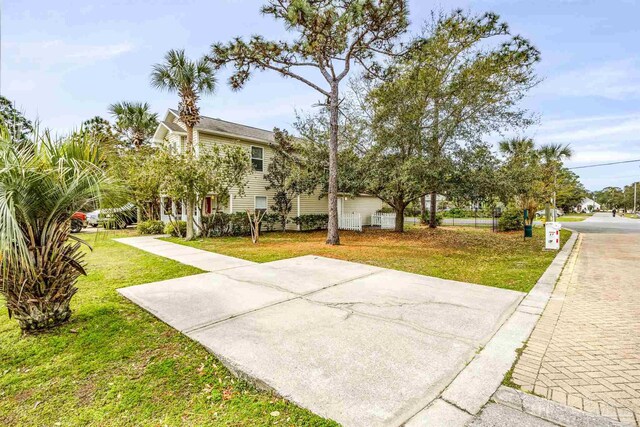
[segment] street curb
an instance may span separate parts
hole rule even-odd
[[[603,416],[590,413],[574,408],[540,397],[533,395],[505,386],[501,386],[496,392],[492,399],[496,403],[516,409],[522,412],[562,426],[599,426],[608,427],[629,426],[629,424],[622,423]]]
[[[512,367],[517,355],[516,351],[527,341],[549,300],[556,284],[574,247],[579,233],[572,230],[572,234],[565,244],[531,290],[496,332],[486,345],[443,391],[438,399],[434,399],[429,405],[410,419],[407,425],[429,418],[436,419],[444,414],[439,414],[439,407],[447,410],[447,419],[452,420],[452,412],[457,412],[457,419],[468,421],[469,417],[477,415],[500,387],[505,374]],[[450,404],[444,406],[440,400]],[[456,425],[466,424],[462,422]]]

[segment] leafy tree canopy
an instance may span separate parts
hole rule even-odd
[[[18,144],[23,144],[28,143],[34,130],[33,123],[25,117],[23,113],[15,108],[13,103],[4,96],[0,96],[0,125],[9,133],[11,140]]]

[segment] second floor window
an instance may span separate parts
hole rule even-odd
[[[251,162],[254,170],[262,172],[263,170],[264,152],[263,148],[259,147],[253,147],[252,145],[251,150]]]

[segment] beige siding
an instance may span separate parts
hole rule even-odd
[[[319,199],[317,194],[311,195],[300,195],[300,215],[309,214],[328,214],[328,201],[326,196]]]
[[[382,201],[376,197],[366,196],[359,196],[354,198],[349,198],[344,200],[343,209],[343,213],[360,213],[363,225],[371,225],[371,215],[382,208]]]
[[[199,131],[194,131],[194,144],[197,154],[216,144],[226,144],[239,146],[245,148],[249,154],[252,146],[258,146],[264,149],[263,171],[253,171],[248,175],[243,197],[239,197],[237,189],[231,189],[231,199],[223,211],[229,213],[243,212],[255,209],[255,196],[267,196],[267,208],[271,206],[275,192],[271,190],[265,190],[268,183],[264,178],[271,160],[274,154],[273,148],[268,143],[253,142],[215,135]],[[382,208],[382,202],[374,197],[361,196],[353,198],[343,198],[343,213],[359,212],[365,225],[370,224],[371,214]],[[293,201],[293,208],[290,215],[291,218],[299,215],[310,214],[328,213],[328,203],[326,197],[319,198],[315,195],[303,195]],[[170,132],[167,139],[171,142],[180,142],[180,136]],[[296,225],[292,222],[286,227],[290,229],[297,229]]]
[[[264,178],[270,161],[274,152],[272,148],[266,144],[248,142],[209,134],[200,132],[196,132],[198,135],[198,140],[200,145],[200,149],[205,150],[207,146],[211,146],[215,144],[223,144],[234,145],[242,147],[249,153],[252,146],[262,147],[264,151],[263,171],[253,171],[248,175],[243,197],[239,197],[237,189],[232,189],[231,194],[233,198],[233,202],[228,204],[233,205],[232,212],[244,212],[248,209],[255,209],[255,196],[267,196],[267,207],[271,206],[275,192],[272,190],[265,190],[268,183]],[[224,211],[231,212],[229,208]]]

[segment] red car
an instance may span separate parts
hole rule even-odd
[[[71,231],[72,233],[76,233],[80,232],[83,228],[87,226],[87,218],[85,213],[81,212],[76,212],[72,215],[71,220]]]

